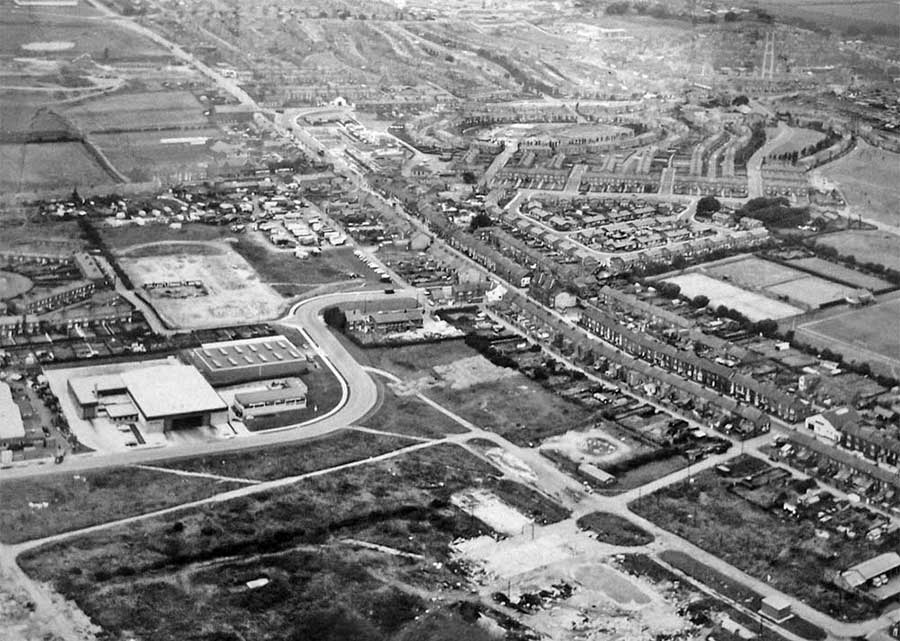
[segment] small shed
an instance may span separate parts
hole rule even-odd
[[[793,615],[791,608],[791,602],[788,598],[778,595],[764,597],[761,604],[760,613],[764,616],[774,621],[779,623],[788,619]]]

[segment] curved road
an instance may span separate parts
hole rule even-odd
[[[337,304],[388,296],[372,290],[326,294],[297,303],[279,323],[298,328],[305,336],[312,347],[336,375],[341,384],[343,394],[340,402],[331,412],[306,423],[228,439],[196,442],[167,447],[140,449],[111,453],[94,452],[80,455],[71,455],[60,465],[50,463],[25,465],[0,470],[0,480],[60,473],[68,473],[106,467],[141,464],[168,459],[231,451],[299,441],[323,435],[349,426],[360,420],[375,406],[378,396],[377,387],[368,373],[362,368],[323,322],[321,314],[325,308]],[[399,290],[393,296],[409,295],[409,290]]]

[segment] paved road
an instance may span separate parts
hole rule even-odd
[[[199,441],[169,447],[141,449],[112,453],[95,452],[70,456],[61,464],[46,463],[40,464],[34,463],[0,470],[0,480],[58,473],[70,473],[112,466],[143,464],[172,458],[238,450],[282,443],[290,443],[326,434],[354,424],[367,414],[377,401],[378,393],[375,383],[325,325],[320,316],[323,309],[329,306],[363,299],[375,299],[390,296],[378,291],[330,293],[303,301],[294,306],[288,316],[279,322],[296,327],[305,333],[312,346],[337,375],[343,389],[343,399],[332,412],[309,423],[272,430],[227,440]],[[409,295],[408,291],[400,290],[395,295]]]
[[[766,141],[763,146],[754,153],[747,163],[748,189],[748,197],[751,198],[761,197],[765,195],[762,177],[762,165],[765,158],[768,155],[790,136],[790,128],[779,120],[777,132],[775,137]]]

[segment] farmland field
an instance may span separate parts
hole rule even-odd
[[[883,363],[896,369],[900,367],[900,332],[898,332],[898,319],[900,319],[900,298],[872,306],[854,310],[804,325],[798,331],[798,338],[803,339],[809,336],[827,344],[832,344],[834,350],[843,353],[848,360],[864,360]]]
[[[191,93],[184,91],[166,91],[162,92],[147,92],[113,95],[89,101],[68,110],[64,113],[86,131],[97,132],[139,131],[156,129],[209,128],[208,118],[203,115],[204,107]]]
[[[853,217],[860,216],[894,226],[900,226],[900,214],[896,206],[900,199],[900,155],[875,148],[860,140],[856,149],[851,153],[820,170],[825,177],[839,185]],[[894,18],[896,22],[896,5],[894,5]]]
[[[853,230],[824,235],[816,238],[817,242],[837,249],[839,253],[853,256],[858,262],[870,262],[880,264],[887,268],[900,270],[900,237],[890,233],[882,231]]]
[[[26,192],[51,189],[110,184],[115,182],[89,154],[80,142],[63,143],[23,144],[0,144],[0,189],[4,192]]]
[[[734,309],[753,321],[785,318],[803,313],[802,309],[787,304],[735,286],[699,273],[687,273],[665,279],[680,286],[682,293],[689,297],[694,297],[702,294],[708,297],[713,307],[721,305]]]
[[[827,278],[846,283],[855,287],[865,288],[873,291],[877,291],[891,287],[890,283],[877,277],[871,276],[829,261],[815,257],[790,260],[790,264],[810,270]]]

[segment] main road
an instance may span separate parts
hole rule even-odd
[[[370,290],[327,294],[298,302],[279,323],[298,328],[305,336],[312,347],[336,376],[342,388],[341,400],[332,410],[320,417],[304,423],[227,439],[199,440],[165,447],[139,448],[123,452],[94,452],[69,456],[62,464],[36,463],[17,465],[0,471],[0,481],[13,478],[30,477],[57,473],[71,473],[106,467],[142,464],[174,458],[235,451],[251,448],[291,443],[328,434],[359,422],[376,405],[378,398],[377,387],[369,374],[364,370],[324,323],[322,312],[326,307],[367,299],[403,296],[415,296],[415,290],[398,290],[393,296]]]

